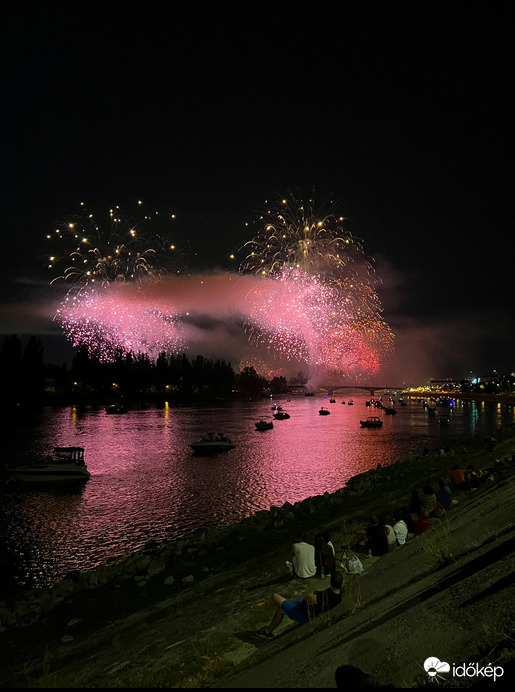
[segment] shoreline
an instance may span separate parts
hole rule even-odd
[[[217,516],[200,517],[200,520],[191,526],[191,530],[188,529],[181,532],[180,536],[174,535],[180,532],[170,530],[165,533],[169,534],[164,536],[163,532],[159,532],[159,536],[154,536],[160,545],[168,541],[187,540],[194,538],[196,534],[206,531],[211,532],[215,530],[211,525],[204,528],[198,528],[204,524],[210,524],[218,521],[220,528],[225,528],[239,521],[236,511],[231,514],[227,511],[223,517]],[[84,560],[80,561],[73,561],[65,558],[60,564],[56,562],[56,568],[53,572],[49,570],[47,579],[45,575],[29,581],[28,579],[18,579],[18,581],[25,581],[25,585],[20,589],[27,589],[31,588],[44,589],[56,583],[60,580],[65,577],[68,571],[77,570],[82,571],[83,569],[90,571],[90,564],[87,559],[87,553]],[[120,541],[120,549],[117,544],[112,551],[99,551],[100,556],[97,565],[102,559],[102,564],[109,564],[113,562],[118,562],[124,559],[136,550],[141,552],[148,545],[143,541],[149,541],[150,536],[147,531],[147,535],[141,537],[141,541],[137,545],[131,544],[127,539],[125,547]],[[380,455],[369,455],[362,467],[366,469],[368,465],[374,465],[379,461],[387,464],[390,460],[397,459],[404,461],[410,460],[408,454],[413,453],[423,454],[422,446],[417,450],[417,441],[414,437],[414,443],[411,448],[406,448],[400,451],[398,457],[396,451],[390,454]],[[344,475],[340,474],[335,479],[334,485],[327,487],[327,484],[319,484],[316,492],[322,492],[327,489],[330,493],[337,492],[345,482],[348,473],[352,473],[354,471],[346,471]],[[427,447],[423,450],[431,453],[436,450],[443,441],[437,437],[442,434],[438,431],[438,426],[432,428],[436,437],[427,440]],[[496,419],[506,421],[511,419],[511,409],[495,416],[495,408],[491,407],[492,416],[489,416],[483,420],[491,421],[488,428],[493,428]],[[261,499],[263,509],[258,512],[266,511],[270,511],[272,504],[272,500],[265,501]],[[468,444],[473,435],[466,431],[466,437],[464,441]],[[299,493],[300,498],[313,490],[308,486],[305,492]],[[469,405],[467,414],[469,417],[472,410]],[[281,499],[280,495],[277,504],[281,503],[285,495]],[[37,563],[33,572],[37,575]],[[450,436],[456,431],[451,430]],[[252,507],[252,511],[256,512],[255,507]],[[450,435],[445,430],[445,436]],[[13,565],[17,561],[13,558]],[[450,440],[448,444],[454,444]],[[64,409],[64,411],[69,411],[69,409]],[[156,534],[158,532],[154,531],[152,533]],[[355,407],[355,410],[361,411]],[[413,408],[417,408],[415,404]],[[48,564],[52,564],[50,560]]]
[[[496,439],[468,441],[443,454],[435,452],[368,471],[335,493],[309,498],[300,503],[274,508],[231,526],[205,532],[188,541],[175,542],[130,556],[127,560],[94,571],[89,582],[82,574],[71,574],[49,592],[28,592],[16,605],[17,615],[28,620],[24,627],[12,622],[0,635],[3,651],[14,653],[16,642],[23,648],[31,641],[44,641],[58,659],[68,656],[65,647],[90,646],[104,631],[109,632],[117,623],[124,628],[169,604],[189,603],[193,607],[207,607],[215,624],[224,614],[226,601],[211,606],[194,594],[213,594],[213,590],[239,591],[250,575],[262,575],[258,582],[268,584],[267,590],[288,588],[282,566],[298,527],[302,526],[312,532],[328,528],[341,543],[342,533],[373,512],[406,502],[413,486],[420,487],[427,480],[432,480],[459,459],[472,459],[477,468],[511,467],[515,448],[515,429],[497,430]],[[41,670],[43,652],[37,648],[29,654],[35,670]],[[10,611],[5,602],[0,605],[0,620],[3,624]],[[185,631],[194,636],[194,621],[183,625]]]

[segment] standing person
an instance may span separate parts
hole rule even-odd
[[[256,633],[257,636],[269,639],[273,637],[273,631],[282,621],[285,614],[292,620],[300,624],[306,624],[311,618],[315,618],[333,608],[341,603],[342,593],[343,576],[341,572],[336,572],[331,575],[330,587],[326,589],[308,593],[302,598],[294,600],[289,600],[276,593],[273,594],[272,601],[277,607],[276,611],[269,625],[260,629]]]
[[[292,549],[293,556],[291,564],[288,560],[287,565],[293,577],[306,578],[315,576],[316,572],[315,555],[315,547],[307,542],[307,538],[305,534],[300,534],[297,542],[293,544]]]

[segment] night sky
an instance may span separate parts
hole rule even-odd
[[[0,224],[3,251],[0,281],[0,334],[36,335],[44,339],[46,359],[54,363],[69,357],[71,349],[53,316],[59,293],[47,269],[46,235],[68,215],[80,213],[80,202],[97,211],[117,205],[130,216],[141,199],[146,209],[176,214],[177,241],[189,244],[192,264],[201,271],[235,271],[228,256],[249,237],[245,224],[258,206],[291,190],[320,199],[330,193],[346,202],[348,230],[361,239],[383,282],[378,288],[386,320],[395,334],[395,357],[379,378],[417,384],[435,378],[509,373],[515,369],[513,354],[514,316],[513,137],[514,117],[511,3],[503,2],[3,2],[0,8],[2,66],[1,89],[2,174]],[[219,340],[214,354],[238,362],[237,346]]]

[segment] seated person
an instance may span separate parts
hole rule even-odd
[[[452,486],[456,489],[462,490],[466,490],[469,488],[468,477],[468,470],[460,468],[458,464],[455,464],[449,472],[450,477]]]
[[[287,565],[294,577],[305,578],[313,577],[316,573],[315,552],[315,547],[307,542],[305,535],[300,535],[297,542],[293,544],[292,549],[293,554],[292,563],[287,562]]]
[[[388,543],[386,530],[384,526],[379,523],[379,519],[373,514],[366,529],[358,531],[350,546],[351,550],[361,544],[366,552],[370,551],[372,555],[377,557],[384,555],[388,552]]]
[[[393,529],[395,536],[397,546],[401,546],[405,544],[408,536],[408,528],[406,523],[403,518],[403,514],[399,509],[394,515],[394,520]]]
[[[331,540],[331,536],[330,536],[329,532],[325,532],[323,535],[325,539],[327,544],[330,548],[332,552],[334,558],[336,554],[334,545]]]
[[[474,465],[468,465],[466,470],[468,473],[468,481],[470,488],[477,488],[482,485],[481,478],[475,470]]]
[[[438,480],[438,487],[436,493],[436,499],[442,506],[446,511],[451,509],[453,505],[452,495],[452,491],[445,483],[444,479],[440,478]]]
[[[307,623],[310,619],[315,618],[333,608],[341,603],[342,595],[343,574],[340,572],[334,572],[331,576],[330,587],[326,589],[308,593],[302,598],[294,600],[288,600],[276,593],[273,594],[272,601],[277,607],[276,611],[269,625],[260,629],[256,633],[257,636],[269,639],[273,637],[273,631],[282,621],[285,614],[292,620],[300,624]]]
[[[396,537],[394,532],[393,527],[394,520],[383,517],[381,520],[381,524],[384,526],[387,537],[388,548],[388,552],[393,551],[396,547]]]
[[[330,535],[326,532],[315,537],[315,553],[316,575],[318,577],[330,575],[336,568],[335,552],[334,547],[330,539]]]
[[[410,501],[409,510],[410,514],[418,515],[416,517],[421,517],[421,501],[420,494],[418,489],[412,489],[412,495]]]
[[[436,502],[437,504],[436,495],[434,489],[429,485],[425,485],[423,488],[422,494],[420,498],[421,500],[421,510],[420,514],[421,518],[426,518],[433,516],[436,508]]]

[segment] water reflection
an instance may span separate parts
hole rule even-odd
[[[3,547],[26,583],[45,587],[72,569],[88,570],[111,558],[120,557],[143,547],[149,540],[160,541],[183,537],[201,528],[231,523],[258,511],[342,488],[350,477],[381,464],[385,466],[427,450],[449,446],[472,435],[488,433],[515,420],[513,407],[468,403],[444,410],[451,423],[442,428],[437,417],[430,417],[419,401],[398,409],[397,416],[383,416],[384,423],[381,429],[362,429],[358,421],[370,412],[363,395],[353,396],[354,406],[326,403],[331,415],[319,416],[321,397],[292,397],[284,406],[292,418],[274,421],[274,429],[260,433],[254,426],[258,419],[270,420],[270,401],[239,402],[202,409],[174,408],[170,407],[135,410],[120,416],[107,416],[102,408],[80,408],[46,409],[31,420],[18,421],[6,445],[12,460],[43,452],[56,445],[76,445],[86,447],[86,462],[93,477],[80,489],[24,492],[7,487],[0,493],[0,513]],[[237,444],[235,449],[213,457],[196,457],[188,445],[207,432],[224,432]]]

